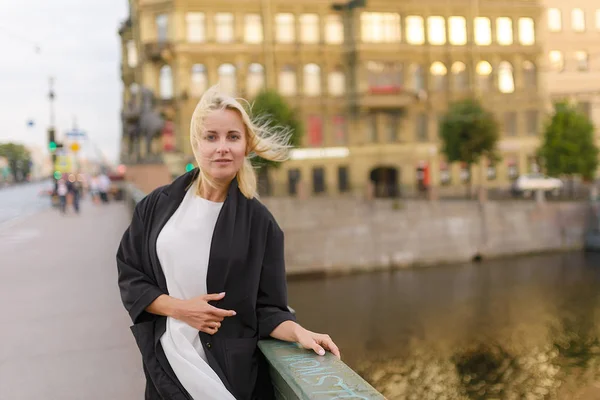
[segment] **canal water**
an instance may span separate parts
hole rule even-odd
[[[600,399],[600,254],[568,253],[499,260],[473,264],[424,268],[314,280],[292,280],[289,284],[289,302],[296,310],[299,322],[310,329],[329,333],[341,348],[343,359],[389,399],[532,399],[587,400]]]

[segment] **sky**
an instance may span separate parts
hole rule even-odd
[[[120,113],[122,84],[120,78],[121,53],[118,32],[119,25],[128,15],[127,0],[0,0],[0,96],[0,143],[11,141],[31,145],[47,147],[47,131],[50,121],[50,109],[48,97],[50,75],[54,77],[56,98],[55,105],[57,140],[61,140],[62,135],[72,128],[75,119],[79,128],[87,133],[91,142],[84,148],[97,148],[112,162],[118,162],[121,131]],[[35,122],[33,127],[28,126],[29,119]]]

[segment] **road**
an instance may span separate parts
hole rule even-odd
[[[0,226],[4,223],[13,219],[33,214],[50,206],[50,201],[49,197],[40,195],[41,192],[51,188],[51,181],[45,181],[18,185],[7,187],[0,189]]]

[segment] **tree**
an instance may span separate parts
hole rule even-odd
[[[564,175],[572,178],[576,175],[581,176],[588,181],[594,177],[598,164],[598,149],[594,141],[594,126],[587,116],[580,112],[573,106],[565,102],[555,104],[555,111],[546,124],[543,143],[538,152],[548,175],[556,177]]]
[[[0,157],[4,157],[8,160],[8,164],[13,175],[14,180],[18,182],[23,180],[30,174],[31,158],[29,151],[23,145],[11,143],[6,143],[4,144],[0,144]]]
[[[446,156],[448,162],[464,162],[470,170],[472,165],[477,163],[484,156],[493,161],[497,161],[496,145],[499,138],[499,132],[498,125],[492,113],[485,110],[476,99],[465,99],[451,104],[448,111],[443,117],[440,123],[440,134],[442,141],[442,151]],[[485,173],[482,168],[482,180]]]
[[[267,126],[273,127],[277,126],[285,128],[290,130],[292,134],[290,142],[294,148],[300,144],[302,135],[302,126],[293,109],[289,107],[284,98],[276,91],[269,90],[259,93],[253,102],[252,106],[251,113],[259,123],[267,123]],[[260,167],[262,173],[272,167],[276,167],[280,164],[258,157],[254,157],[252,160],[254,167]]]

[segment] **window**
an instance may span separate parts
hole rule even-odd
[[[419,16],[407,16],[405,21],[406,27],[406,39],[407,43],[415,45],[420,45],[425,42],[424,25],[423,17]]]
[[[345,193],[349,191],[350,189],[349,180],[349,176],[348,167],[346,166],[341,166],[339,167],[338,168],[338,191],[341,193]]]
[[[547,17],[548,21],[548,29],[552,32],[560,32],[562,29],[562,17],[561,12],[559,9],[555,8],[552,8],[548,9]]]
[[[446,43],[446,36],[445,19],[440,16],[432,16],[427,18],[428,28],[428,40],[430,44],[435,45],[442,45]]]
[[[507,17],[499,17],[496,21],[496,39],[498,44],[503,45],[511,45],[513,42],[513,33],[512,20]]]
[[[400,15],[396,13],[386,13],[364,12],[361,15],[361,34],[363,42],[374,43],[390,43],[399,42],[401,39],[401,32]]]
[[[499,64],[498,70],[498,87],[501,93],[513,93],[515,89],[514,84],[513,66],[508,62],[504,61]]]
[[[170,66],[165,65],[160,69],[159,82],[159,94],[161,99],[173,99],[173,84],[172,71]]]
[[[519,169],[518,162],[514,159],[509,159],[507,163],[508,165],[507,171],[509,180],[514,180],[518,178],[519,174]]]
[[[417,142],[428,142],[428,117],[426,113],[420,113],[416,115],[415,128],[416,128],[415,135]]]
[[[366,139],[367,143],[373,143],[377,141],[378,133],[378,129],[377,118],[376,114],[372,113],[368,115],[367,115],[365,123],[366,123]]]
[[[303,69],[303,77],[304,81],[303,83],[304,91],[304,95],[312,97],[321,95],[321,70],[319,66],[315,64],[306,64]]]
[[[411,72],[413,84],[414,89],[417,93],[421,91],[426,90],[425,83],[424,69],[421,65],[417,64],[411,64]]]
[[[323,125],[321,117],[312,115],[308,117],[308,145],[314,147],[318,147],[323,145]]]
[[[276,38],[277,42],[282,43],[293,43],[295,40],[295,18],[293,14],[287,13],[276,14]]]
[[[325,39],[328,44],[342,44],[344,41],[344,27],[343,22],[341,16],[337,15],[327,15],[326,19],[325,30]]]
[[[449,27],[449,40],[450,44],[455,45],[464,45],[467,43],[466,20],[464,17],[458,16],[452,16],[448,19]]]
[[[222,43],[229,43],[234,41],[234,18],[233,14],[229,13],[215,13],[216,37],[216,41]]]
[[[288,191],[291,196],[293,196],[297,195],[298,191],[298,187],[300,183],[301,179],[301,173],[299,169],[292,169],[288,170]]]
[[[264,68],[261,64],[255,63],[249,64],[247,79],[246,89],[247,95],[251,97],[255,97],[260,91],[264,89],[265,85],[265,73]]]
[[[336,67],[333,71],[329,73],[328,80],[328,91],[331,96],[344,96],[346,87],[345,79],[345,75],[341,67]]]
[[[589,69],[588,57],[588,53],[584,51],[576,51],[575,53],[575,57],[577,65],[577,70],[580,71],[588,71]]]
[[[516,136],[517,134],[517,116],[516,112],[506,112],[504,115],[504,128],[506,136]]]
[[[486,61],[480,61],[476,67],[477,81],[477,85],[478,89],[482,92],[486,92],[492,89],[492,67],[490,63]]]
[[[585,30],[585,15],[583,10],[578,8],[576,8],[572,10],[571,16],[571,20],[572,30],[576,32],[584,32]]]
[[[390,62],[387,63],[374,61],[367,61],[367,80],[369,92],[373,94],[392,94],[397,93],[402,90],[403,80],[403,71],[402,64]]]
[[[520,44],[525,45],[533,45],[535,42],[535,37],[534,20],[531,18],[519,18],[519,40]]]
[[[222,91],[231,95],[235,95],[237,93],[237,89],[236,68],[231,64],[222,64],[218,69],[218,74],[220,86]]]
[[[262,43],[264,38],[263,33],[263,28],[262,19],[259,14],[246,14],[245,17],[244,33],[245,43],[258,44]]]
[[[527,135],[532,136],[537,136],[538,134],[538,116],[539,114],[537,110],[527,110],[526,113],[526,125]]]
[[[431,85],[432,85],[431,89],[434,91],[445,91],[447,88],[446,82],[447,70],[446,66],[440,62],[434,62],[430,68],[430,73],[432,80]]]
[[[564,69],[564,60],[563,55],[561,51],[553,50],[549,52],[549,59],[551,67],[555,70],[561,73]]]
[[[302,14],[300,17],[301,39],[301,43],[314,44],[319,43],[320,39],[320,35],[319,16],[316,14]]]
[[[191,81],[191,95],[194,97],[199,97],[207,90],[208,86],[208,82],[207,71],[204,65],[200,64],[196,64],[192,66]]]
[[[443,162],[440,166],[440,184],[444,186],[450,185],[451,183],[451,173],[449,167],[447,163]]]
[[[398,114],[394,113],[389,113],[387,116],[386,131],[387,129],[387,139],[389,143],[393,143],[398,141],[399,116]]]
[[[164,14],[159,14],[161,15],[157,15],[155,20],[157,32],[157,41],[160,42],[166,42],[168,39],[168,15]]]
[[[333,116],[333,127],[334,139],[335,143],[339,145],[343,145],[347,143],[347,127],[345,117],[340,115]]]
[[[490,45],[492,41],[491,22],[489,18],[483,17],[477,17],[474,21],[474,29],[475,43],[482,46],[485,45]]]
[[[297,84],[296,71],[293,65],[286,65],[279,71],[278,83],[279,91],[282,95],[287,96],[295,96],[297,93]]]
[[[127,57],[127,65],[131,68],[136,68],[138,64],[138,58],[136,46],[134,41],[133,40],[129,40],[126,45]]]
[[[314,167],[312,173],[313,171],[313,193],[316,194],[324,193],[326,191],[325,178],[325,171],[323,167]]]
[[[468,80],[468,76],[466,66],[463,62],[454,62],[451,68],[451,72],[453,77],[453,85],[455,91],[463,91],[468,89],[469,84]]]
[[[524,87],[528,89],[533,89],[537,87],[537,77],[536,68],[534,64],[530,61],[523,61],[523,69]]]
[[[206,39],[206,31],[205,14],[198,12],[191,12],[186,14],[187,36],[187,41],[191,43],[195,43],[204,42]]]

